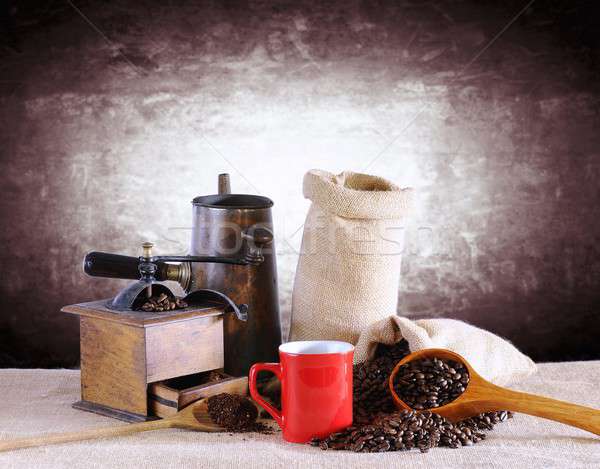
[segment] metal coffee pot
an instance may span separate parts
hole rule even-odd
[[[99,252],[88,253],[84,260],[84,271],[89,275],[103,277],[137,279],[138,281],[116,296],[109,307],[117,311],[131,311],[139,296],[148,285],[159,284],[165,280],[177,281],[190,297],[199,297],[200,293],[212,300],[223,301],[224,307],[230,307],[236,314],[224,315],[224,371],[231,376],[245,376],[253,363],[278,360],[278,347],[281,343],[276,263],[271,208],[274,202],[263,196],[230,193],[229,175],[223,173],[219,178],[219,194],[196,197],[193,201],[193,225],[189,256],[152,256],[148,250],[139,258]]]

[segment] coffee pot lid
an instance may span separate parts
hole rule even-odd
[[[196,206],[221,209],[263,209],[273,207],[273,201],[266,197],[257,195],[245,194],[231,194],[230,181],[229,174],[224,173],[219,175],[218,184],[218,194],[202,196],[198,196],[192,200],[192,204]]]

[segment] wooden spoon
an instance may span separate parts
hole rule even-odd
[[[222,432],[226,430],[213,423],[207,411],[207,400],[203,399],[195,403],[191,404],[172,416],[164,419],[126,425],[81,431],[69,433],[43,435],[32,437],[4,441],[0,440],[0,451],[6,451],[16,449],[85,440],[133,434],[139,432],[170,428],[178,428],[209,432]]]
[[[523,413],[552,420],[572,426],[600,435],[600,411],[595,409],[536,395],[515,391],[492,384],[481,377],[462,356],[445,349],[425,349],[410,354],[401,360],[394,368],[389,378],[389,386],[394,402],[399,409],[412,409],[398,397],[394,389],[394,379],[400,367],[410,361],[425,358],[434,358],[452,360],[462,363],[468,369],[470,380],[465,391],[453,401],[443,406],[428,409],[454,422],[486,412],[505,410]]]

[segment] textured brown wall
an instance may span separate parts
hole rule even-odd
[[[162,253],[184,253],[189,234],[190,200],[197,194],[214,192],[216,173],[230,171],[236,191],[259,192],[274,198],[281,293],[285,323],[306,204],[301,195],[301,175],[312,166],[338,172],[345,169],[370,172],[418,189],[418,209],[408,229],[399,311],[412,317],[453,316],[486,327],[507,337],[537,360],[600,358],[600,247],[600,129],[597,57],[583,3],[537,2],[505,30],[524,2],[393,2],[367,0],[348,2],[76,2],[87,19],[62,1],[51,10],[21,10],[17,15],[20,46],[11,42],[0,54],[0,213],[3,221],[0,236],[0,366],[75,366],[78,359],[78,327],[75,320],[58,313],[64,304],[110,296],[123,282],[85,278],[80,266],[84,252],[94,249],[135,254],[142,240],[154,239]]]

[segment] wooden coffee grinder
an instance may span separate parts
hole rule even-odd
[[[79,316],[81,357],[81,399],[74,407],[129,421],[138,421],[167,416],[195,400],[220,392],[247,393],[247,368],[257,361],[276,361],[278,347],[281,342],[272,225],[270,214],[271,201],[265,197],[241,194],[229,194],[229,175],[220,175],[218,195],[196,197],[193,202],[194,214],[191,256],[154,256],[151,243],[144,243],[142,255],[135,257],[93,251],[84,258],[84,271],[93,276],[138,279],[111,299],[66,306],[61,311]],[[178,299],[166,284],[166,280],[177,281],[187,293],[180,308],[166,307],[151,311],[141,309],[150,297],[168,298],[174,303]]]

